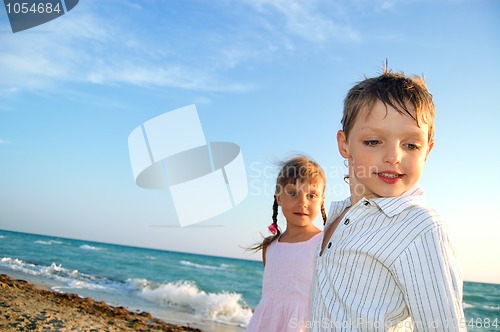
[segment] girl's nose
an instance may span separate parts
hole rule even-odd
[[[301,194],[299,200],[299,205],[302,206],[307,206],[308,204],[308,195],[306,194]]]

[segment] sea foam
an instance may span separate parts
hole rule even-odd
[[[47,245],[51,245],[56,244],[56,245],[60,244],[64,243],[63,242],[55,240],[43,241],[45,240],[39,240],[35,241],[35,243],[40,244]]]
[[[221,264],[217,266],[211,265],[206,265],[202,264],[194,263],[190,261],[182,260],[181,260],[178,262],[182,265],[196,268],[203,269],[220,270],[224,270],[228,268],[230,266],[226,264]]]
[[[127,284],[138,292],[138,296],[150,302],[166,307],[172,307],[191,312],[200,318],[238,325],[242,326],[246,326],[252,314],[252,310],[241,303],[243,303],[241,294],[225,292],[219,293],[208,293],[200,289],[192,282],[184,281],[170,282],[159,284],[153,283],[143,279],[128,279]]]

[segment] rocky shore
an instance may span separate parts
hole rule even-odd
[[[13,279],[4,274],[0,274],[0,330],[5,331],[130,331],[201,331],[200,329],[172,324],[160,320],[145,312],[133,312],[123,307],[112,307],[103,301],[97,302],[90,298],[82,298],[75,294],[63,294],[46,289],[42,289],[23,280]]]

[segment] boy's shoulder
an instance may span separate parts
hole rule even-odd
[[[417,223],[422,225],[420,226],[434,227],[441,226],[443,223],[442,219],[439,213],[428,205],[425,199],[424,192],[420,187],[416,186],[406,193],[400,196],[394,197],[378,198],[373,200],[384,214],[395,221]]]
[[[402,212],[399,217],[401,219],[406,219],[406,221],[411,221],[413,220],[423,224],[427,224],[430,228],[431,227],[443,226],[443,221],[440,214],[434,209],[428,206],[424,205],[415,205],[408,207],[407,211]]]

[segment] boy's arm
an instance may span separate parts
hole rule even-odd
[[[458,266],[453,247],[445,230],[439,225],[422,234],[407,247],[392,267],[393,272],[404,294],[410,313],[416,331],[466,331],[464,314],[462,304],[462,290],[463,284],[461,272]]]

